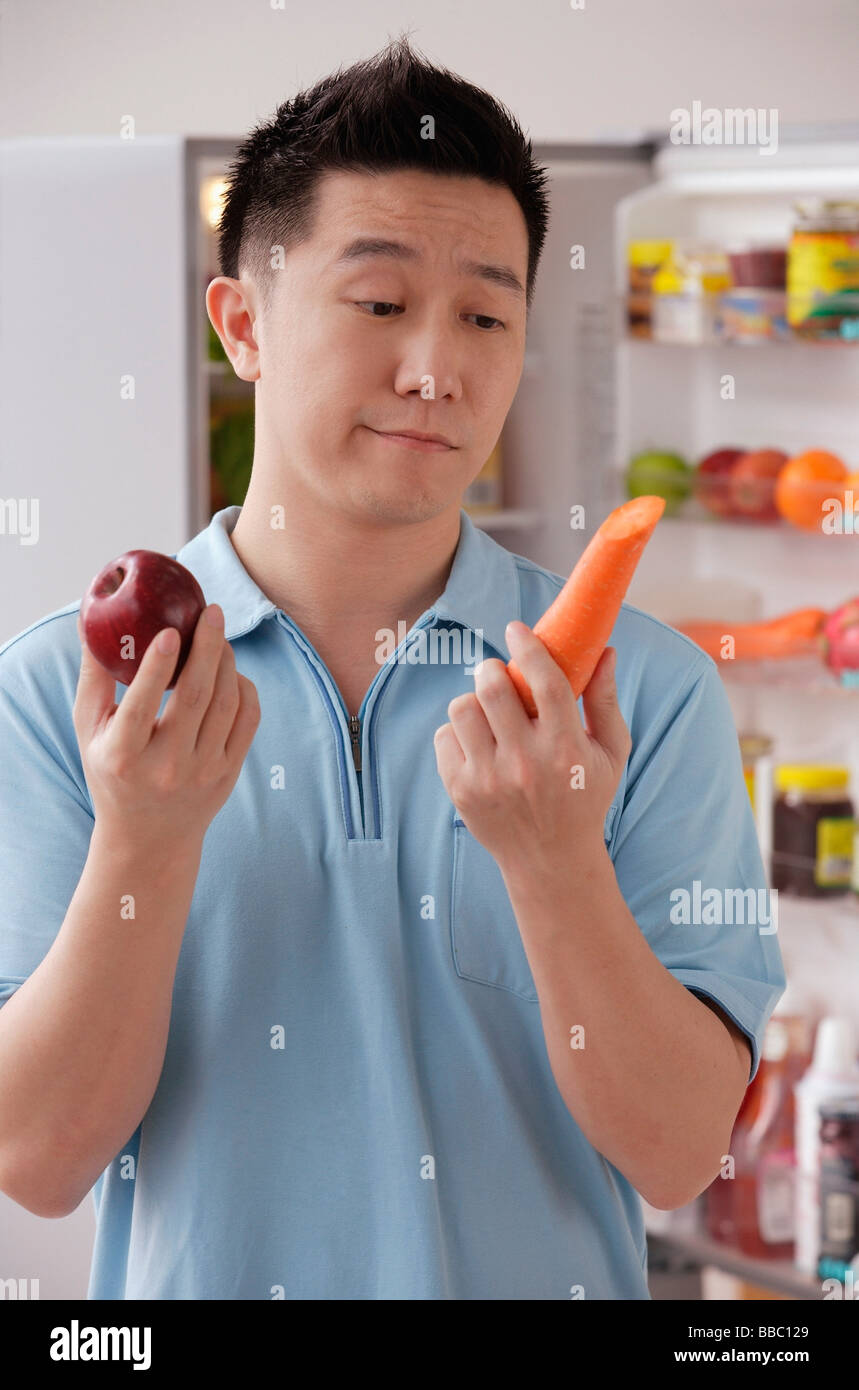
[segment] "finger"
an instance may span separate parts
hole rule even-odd
[[[228,761],[232,764],[236,762],[241,765],[249,749],[260,722],[261,712],[257,690],[253,683],[243,675],[237,674],[240,702],[238,711],[225,747],[225,753]]]
[[[205,760],[222,754],[240,705],[240,696],[233,650],[229,642],[225,642],[218,669],[212,696],[197,737],[195,750],[201,759]]]
[[[178,632],[175,628],[160,631],[146,648],[137,671],[123,696],[113,721],[113,728],[129,750],[140,753],[148,745],[164,693],[175,669],[181,643]],[[172,632],[171,650],[164,652],[162,644]]]
[[[104,719],[116,710],[115,694],[116,680],[96,659],[86,643],[81,621],[78,615],[77,624],[79,638],[81,642],[81,662],[77,690],[73,710],[73,722],[80,742],[81,736],[87,743]]]
[[[448,717],[467,761],[474,763],[494,759],[497,746],[491,729],[475,693],[468,692],[451,701],[448,707]]]
[[[466,759],[451,724],[447,723],[436,730],[433,740],[439,774],[449,795],[453,778],[464,768]]]
[[[475,670],[475,693],[497,744],[519,742],[533,737],[532,721],[529,717],[516,688],[507,673],[505,663],[497,658],[481,662]]]
[[[631,740],[628,729],[620,710],[615,676],[616,650],[609,646],[602,654],[590,682],[583,692],[583,701],[589,734],[607,751],[613,763],[624,763],[629,753]]]
[[[178,745],[190,751],[195,746],[201,724],[210,704],[225,640],[223,612],[218,603],[211,603],[202,613],[197,622],[188,659],[177,680],[166,708],[159,722],[156,738],[161,745],[167,742]]]
[[[538,636],[523,623],[516,621],[508,624],[506,634],[511,654],[530,688],[537,710],[537,720],[542,731],[554,737],[576,726],[581,730],[581,719],[569,680]]]

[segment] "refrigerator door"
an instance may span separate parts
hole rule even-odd
[[[101,566],[128,547],[176,551],[190,536],[186,367],[187,291],[186,287],[183,138],[170,136],[9,138],[0,142],[0,273],[3,285],[0,378],[2,385],[2,491],[5,521],[0,556],[0,641],[5,641],[41,616],[80,597]]]

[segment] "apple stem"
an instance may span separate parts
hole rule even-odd
[[[120,566],[107,575],[98,590],[99,597],[107,596],[116,592],[121,585],[125,576],[124,571]]]

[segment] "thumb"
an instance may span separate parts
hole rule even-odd
[[[616,649],[608,646],[602,654],[590,682],[581,695],[587,720],[588,733],[600,743],[614,763],[622,765],[629,753],[631,745],[630,735],[620,710],[615,679]]]
[[[73,714],[75,726],[80,742],[81,736],[88,742],[104,718],[117,708],[115,701],[115,679],[97,660],[86,643],[81,620],[78,614],[77,628],[82,650],[79,678]]]

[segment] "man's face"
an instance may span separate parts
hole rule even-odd
[[[454,506],[486,461],[498,437],[522,374],[526,331],[526,298],[498,280],[462,267],[465,261],[505,268],[525,288],[529,244],[524,216],[511,191],[473,178],[454,178],[409,170],[377,175],[328,171],[320,181],[313,235],[286,255],[284,268],[276,272],[271,308],[256,324],[260,374],[257,385],[258,430],[318,500],[366,519],[405,522],[427,520]],[[432,452],[409,448],[379,433],[400,430],[442,434],[456,447]],[[407,258],[378,252],[339,260],[357,239],[396,241],[416,254]]]

